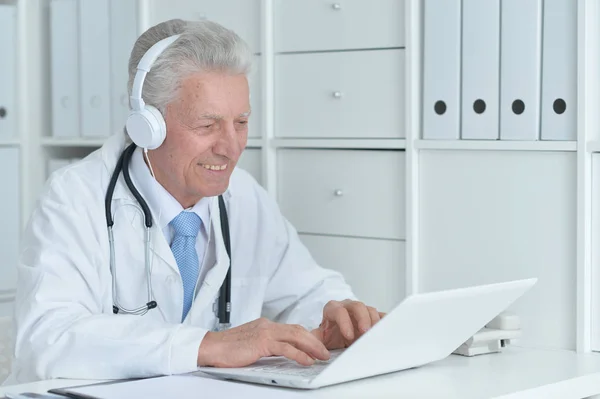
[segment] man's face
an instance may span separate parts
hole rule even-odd
[[[239,158],[247,143],[248,122],[250,111],[248,82],[245,75],[232,75],[222,72],[206,72],[192,75],[183,81],[176,100],[167,106],[165,118],[167,130],[166,139],[160,147],[149,154],[157,179],[181,204],[185,208],[193,205],[202,198],[220,195],[227,189],[230,177]]]

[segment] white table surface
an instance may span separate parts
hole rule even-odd
[[[301,391],[302,395],[308,398],[430,398],[435,397],[468,399],[473,398],[558,398],[563,399],[588,397],[600,393],[600,354],[578,354],[572,351],[533,349],[509,347],[503,353],[486,355],[470,358],[452,355],[441,361],[418,368],[319,389],[312,391]],[[7,392],[34,392],[43,393],[52,388],[90,384],[98,381],[82,380],[64,380],[58,379],[20,385],[0,387],[0,394]]]

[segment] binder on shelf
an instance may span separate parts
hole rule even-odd
[[[79,88],[79,39],[78,16],[78,0],[52,0],[50,6],[51,93],[52,103],[52,135],[56,137],[78,137],[80,133],[80,116],[79,109],[80,105]]]
[[[109,21],[109,0],[96,0],[92,1],[79,1],[79,24],[80,36],[79,49],[81,73],[81,130],[84,137],[104,137],[109,135],[111,130],[110,111],[110,56]]]
[[[461,139],[484,139],[497,140],[499,136],[499,109],[500,93],[499,89],[500,61],[500,0],[463,0],[462,21],[462,107]]]
[[[545,0],[543,12],[542,67],[541,124],[541,140],[576,140],[577,94],[577,2],[561,0]]]
[[[14,5],[0,4],[0,48],[3,54],[0,57],[0,138],[16,137],[16,122],[17,118],[16,111],[16,62],[17,58],[16,49],[16,8]]]
[[[501,80],[500,91],[500,139],[505,140],[539,140],[540,102],[541,68],[541,46],[542,0],[501,0]]]
[[[423,139],[459,139],[460,111],[460,99],[461,29],[461,0],[425,0],[424,5],[424,26],[423,115]]]
[[[110,75],[111,79],[111,126],[110,135],[122,130],[124,126],[129,113],[129,101],[127,88],[128,78],[128,63],[131,50],[138,36],[137,27],[137,0],[110,0],[110,45],[111,49],[110,66],[111,71]]]

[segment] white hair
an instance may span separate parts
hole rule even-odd
[[[150,28],[139,37],[135,43],[130,56],[128,69],[129,73],[128,90],[130,97],[138,63],[149,48],[162,39],[178,34],[181,36],[165,50],[158,58],[147,75],[143,86],[142,97],[146,104],[154,106],[164,115],[167,105],[174,100],[182,80],[195,73],[218,71],[233,74],[249,74],[252,66],[252,53],[247,43],[232,31],[214,22],[206,20],[198,21],[185,21],[178,19],[174,19],[160,23]]]

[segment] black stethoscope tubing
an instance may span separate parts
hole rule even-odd
[[[133,183],[131,179],[129,168],[129,163],[132,155],[136,148],[136,144],[132,143],[122,153],[117,163],[108,187],[105,199],[105,212],[107,227],[111,232],[114,224],[111,207],[114,191],[120,172],[123,172],[125,183],[140,206],[144,214],[144,222],[147,229],[151,228],[153,223],[151,213],[149,207]],[[231,302],[231,247],[228,217],[223,197],[219,195],[218,199],[220,214],[221,227],[223,239],[227,254],[229,258],[229,265],[225,279],[221,287],[218,302],[218,316],[220,328],[225,328],[230,325]],[[146,303],[147,311],[158,306],[155,300],[150,300]],[[119,312],[119,307],[113,304],[113,311],[115,314]],[[151,284],[149,280],[147,284]]]

